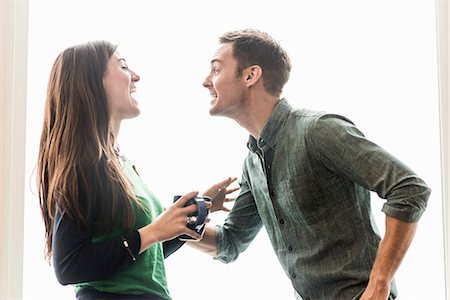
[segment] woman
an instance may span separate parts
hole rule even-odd
[[[169,255],[182,245],[175,237],[186,234],[198,240],[201,236],[186,226],[187,216],[197,210],[196,204],[184,207],[189,199],[196,196],[198,192],[192,192],[183,196],[172,206],[164,210],[157,198],[150,192],[134,170],[129,160],[120,154],[116,141],[122,120],[137,117],[140,112],[137,101],[132,97],[140,77],[131,70],[112,44],[105,41],[97,41],[68,48],[58,56],[51,71],[45,108],[44,124],[40,143],[38,180],[41,211],[45,223],[47,258],[52,257],[57,278],[60,284],[75,284],[77,299],[171,299],[167,286],[164,264],[164,255]],[[234,180],[230,178],[209,188],[208,193],[215,193],[221,188],[223,192],[215,199],[211,210],[223,209],[226,194],[236,190],[225,188]]]

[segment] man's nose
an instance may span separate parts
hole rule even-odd
[[[212,87],[212,82],[210,78],[210,75],[208,75],[205,79],[203,83],[203,87],[208,88]]]

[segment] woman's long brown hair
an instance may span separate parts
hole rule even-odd
[[[50,259],[52,252],[52,243],[54,219],[57,210],[63,212],[81,227],[88,228],[95,217],[98,233],[106,233],[112,229],[115,219],[120,216],[125,230],[131,228],[134,222],[133,202],[138,201],[134,195],[130,184],[122,172],[109,123],[110,116],[103,81],[108,61],[115,51],[116,46],[106,41],[96,41],[68,48],[58,56],[51,71],[48,86],[43,128],[40,143],[38,162],[38,186],[41,211],[45,226],[46,236],[46,258]]]

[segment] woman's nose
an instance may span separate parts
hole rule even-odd
[[[140,76],[137,74],[133,72],[132,75],[132,79],[135,83],[136,82],[140,80]]]

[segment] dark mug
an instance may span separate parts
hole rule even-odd
[[[205,224],[207,216],[209,215],[209,208],[206,207],[206,202],[211,202],[211,198],[204,196],[198,196],[188,200],[184,206],[188,206],[193,204],[197,204],[197,211],[188,215],[188,219],[191,217],[196,217],[194,222],[187,222],[187,227],[195,231],[203,236],[205,230],[206,224]],[[184,234],[179,236],[178,239],[182,241],[186,241],[195,240],[194,238]],[[173,197],[175,202],[183,196],[177,195]]]

